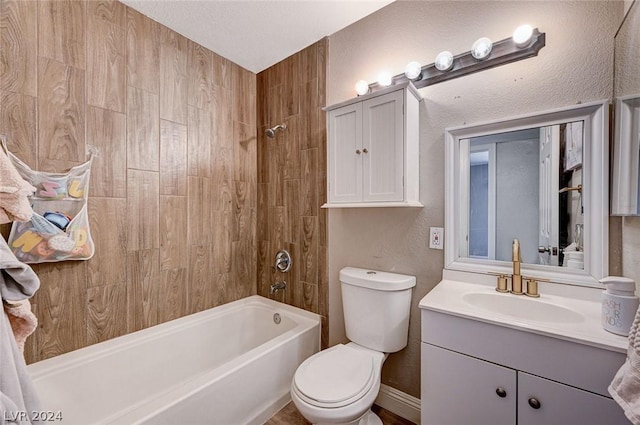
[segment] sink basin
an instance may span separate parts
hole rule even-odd
[[[561,305],[551,303],[537,299],[509,294],[482,292],[474,292],[472,293],[467,293],[462,296],[463,301],[472,306],[497,314],[527,321],[546,322],[579,323],[586,319],[579,313]]]

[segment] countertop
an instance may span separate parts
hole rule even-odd
[[[495,291],[495,277],[483,278],[476,282],[462,281],[460,273],[448,273],[444,272],[443,280],[419,302],[420,308],[520,330],[584,344],[618,352],[626,352],[628,347],[628,338],[605,331],[601,324],[601,306],[600,297],[602,291],[596,288],[588,288],[565,285],[540,283],[540,298],[530,298],[523,295],[502,294]],[[545,319],[541,321],[520,319],[510,315],[498,313],[484,307],[475,306],[465,301],[462,296],[470,293],[481,293],[492,294],[498,297],[524,297],[523,301],[532,303],[541,302],[562,306],[580,314],[584,320],[570,322],[554,321]]]

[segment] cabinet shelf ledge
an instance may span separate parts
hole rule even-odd
[[[326,203],[321,206],[321,208],[359,208],[392,207],[414,207],[421,208],[425,206],[421,202],[413,201],[409,201],[407,202],[371,202],[349,203]]]

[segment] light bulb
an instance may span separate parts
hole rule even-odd
[[[378,79],[378,83],[382,86],[390,86],[392,83],[392,76],[389,72],[385,71],[379,74]]]
[[[514,32],[512,37],[514,42],[518,47],[522,47],[526,46],[529,42],[532,36],[533,32],[533,28],[529,25],[520,25]]]
[[[418,79],[421,77],[422,69],[420,68],[422,68],[420,63],[416,61],[412,61],[407,64],[404,71],[405,75],[409,80],[413,80]]]
[[[435,66],[438,70],[442,71],[446,71],[450,70],[453,66],[453,56],[451,52],[447,51],[442,51],[436,56],[435,61]]]
[[[477,40],[473,43],[471,52],[473,57],[478,60],[482,60],[487,58],[491,52],[492,48],[492,41],[487,37],[482,37]]]
[[[368,93],[369,91],[369,87],[368,83],[364,80],[359,80],[355,85],[355,89],[357,94],[360,95],[364,95]]]

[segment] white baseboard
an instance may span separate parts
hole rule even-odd
[[[420,420],[421,404],[419,399],[396,389],[385,384],[381,384],[380,390],[375,402],[375,404],[401,417],[411,421],[418,425],[420,425]]]

